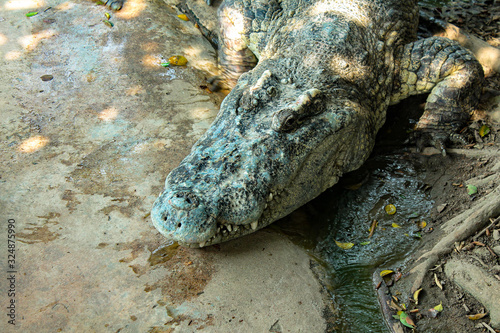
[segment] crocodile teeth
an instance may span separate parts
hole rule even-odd
[[[199,243],[200,248],[205,246],[206,242],[207,241],[204,241]]]
[[[231,225],[227,224],[229,225],[226,225],[227,230],[230,232],[232,231],[232,229]]]
[[[269,195],[268,199],[268,203],[270,201],[272,201],[273,197],[272,191]]]
[[[258,221],[255,221],[251,223],[251,226],[252,230],[256,230],[256,229],[258,225]]]

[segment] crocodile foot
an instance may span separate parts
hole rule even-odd
[[[440,151],[443,156],[446,156],[446,147],[448,143],[460,145],[465,145],[469,144],[468,140],[462,135],[457,133],[437,132],[426,132],[416,130],[418,131],[414,131],[410,137],[410,141],[415,143],[418,152],[422,151],[426,146],[431,146],[435,148]]]

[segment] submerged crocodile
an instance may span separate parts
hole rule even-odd
[[[478,100],[483,76],[482,68],[471,53],[450,40],[435,37],[416,41],[418,18],[417,1],[409,0],[257,0],[226,0],[218,10],[220,29],[219,61],[226,78],[234,87],[222,103],[215,121],[193,147],[191,153],[167,177],[164,191],[157,199],[152,210],[153,224],[163,235],[188,247],[202,247],[236,238],[266,226],[314,198],[337,182],[340,176],[361,166],[372,150],[377,132],[385,122],[387,107],[411,95],[429,93],[424,113],[416,126],[415,132],[420,143],[431,144],[443,149],[447,138],[463,126]]]

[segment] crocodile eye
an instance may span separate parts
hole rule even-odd
[[[296,128],[297,124],[298,124],[298,120],[295,114],[289,110],[281,110],[281,111],[275,114],[273,118],[272,127],[276,132],[288,132]]]
[[[293,115],[289,115],[291,116],[287,117],[282,127],[284,131],[287,131],[293,129],[295,124],[296,124],[296,120],[294,116],[293,118]]]

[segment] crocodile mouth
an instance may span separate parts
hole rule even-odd
[[[272,217],[272,210],[273,206],[279,205],[283,200],[287,194],[287,190],[282,189],[271,191],[267,197],[263,212],[259,218],[251,223],[239,224],[227,223],[229,222],[218,220],[216,221],[217,225],[216,232],[212,237],[204,241],[196,243],[185,243],[179,240],[178,243],[182,246],[192,248],[200,248],[227,241],[238,238],[245,235],[250,234],[271,224],[274,220]],[[210,216],[209,219],[215,220],[217,218],[213,216]]]

